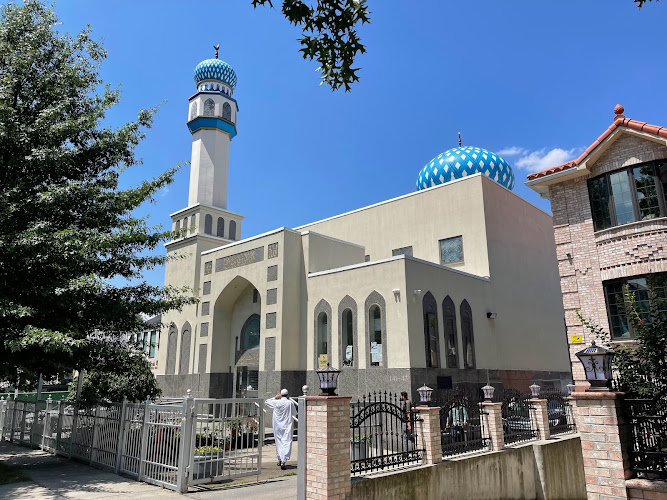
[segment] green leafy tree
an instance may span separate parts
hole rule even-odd
[[[359,69],[353,67],[356,56],[367,52],[356,31],[357,25],[371,22],[365,0],[317,0],[315,8],[302,0],[282,0],[282,13],[291,23],[302,28],[303,36],[300,40],[303,59],[316,60],[320,65],[321,80],[335,90],[343,86],[349,92],[352,83],[359,81],[357,73]],[[252,0],[253,7],[266,4],[273,8],[273,0]]]
[[[88,361],[86,371],[79,373],[83,375],[81,392],[78,402],[81,407],[92,407],[104,403],[121,401],[125,397],[130,401],[142,401],[147,398],[154,399],[161,395],[161,391],[151,371],[149,362],[141,352],[135,349],[128,349],[125,343],[106,339],[91,339],[86,347]],[[76,397],[78,382],[78,376],[71,386],[68,398],[73,401]]]
[[[119,190],[119,175],[127,168],[138,168],[143,164],[134,151],[153,121],[154,109],[140,111],[137,120],[115,128],[103,125],[106,113],[119,102],[119,90],[104,85],[97,71],[107,52],[91,36],[90,27],[74,36],[57,32],[58,19],[52,9],[35,0],[27,0],[21,5],[7,4],[0,10],[0,379],[25,388],[35,383],[40,372],[49,377],[79,369],[99,370],[105,374],[130,368],[131,362],[115,365],[124,350],[115,339],[144,329],[140,313],[153,315],[194,301],[180,290],[151,286],[141,280],[143,271],[163,263],[166,258],[149,253],[172,234],[147,225],[146,219],[133,216],[133,211],[174,179],[176,167],[131,189]]]
[[[634,295],[627,286],[624,291],[625,298],[623,312],[635,331],[636,342],[612,343],[609,334],[594,322],[583,318],[577,310],[579,318],[588,330],[615,352],[613,364],[618,376],[618,389],[637,397],[664,401],[667,396],[667,320],[667,300],[659,291],[663,288],[650,278],[647,282],[648,288],[648,309],[645,301],[641,307]]]

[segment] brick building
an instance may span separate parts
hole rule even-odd
[[[557,255],[570,354],[575,383],[586,384],[582,367],[574,354],[594,340],[578,318],[576,311],[580,310],[584,318],[593,320],[610,334],[614,342],[632,341],[635,332],[622,312],[623,290],[626,284],[633,290],[639,307],[648,310],[647,278],[653,277],[658,285],[663,281],[667,267],[667,212],[665,196],[667,192],[667,128],[625,118],[622,105],[616,105],[613,124],[575,160],[529,175],[526,185],[551,201]]]

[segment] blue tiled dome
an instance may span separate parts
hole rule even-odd
[[[417,189],[421,190],[480,172],[508,189],[512,190],[515,183],[514,175],[511,167],[503,158],[482,148],[474,147],[457,147],[448,150],[434,158],[420,171],[417,182]]]
[[[229,64],[219,59],[206,59],[197,65],[194,72],[194,77],[197,87],[201,81],[213,80],[225,83],[234,91],[237,81],[237,77],[235,72]]]

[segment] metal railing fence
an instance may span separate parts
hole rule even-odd
[[[0,400],[0,439],[86,462],[90,465],[177,491],[186,492],[189,485],[260,473],[264,419],[260,400],[251,399],[235,400],[197,399],[187,396],[178,403],[159,404],[148,401],[141,403],[121,402],[85,409],[66,401],[41,400],[36,402]],[[202,434],[212,441],[203,443],[201,439]],[[215,453],[205,447],[216,447]]]

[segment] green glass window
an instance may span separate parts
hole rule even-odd
[[[633,222],[667,216],[665,197],[667,190],[667,161],[648,162],[594,178],[588,181],[590,205],[595,231]]]
[[[598,230],[605,229],[612,226],[610,207],[610,198],[606,175],[589,181],[589,195],[591,204],[591,208],[594,224],[594,230]]]
[[[662,298],[666,297],[667,279],[667,274],[656,274],[656,275],[632,277],[603,283],[612,339],[630,339],[635,337],[634,327],[628,320],[626,313],[626,305],[625,290],[627,286],[634,297],[635,306],[641,318],[646,322],[650,322],[651,303],[650,299],[649,286],[653,286],[657,296]]]
[[[462,235],[450,238],[440,240],[440,244],[441,264],[454,263],[463,261]]]

